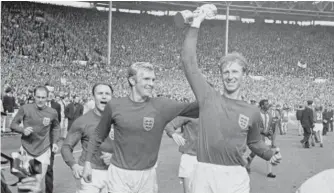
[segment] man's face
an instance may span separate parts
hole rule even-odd
[[[80,99],[77,95],[74,99],[75,104],[76,103],[79,103]]]
[[[235,62],[234,63],[230,63],[223,66],[222,73],[222,78],[224,86],[224,89],[229,93],[233,93],[237,91],[240,87],[242,83],[244,78],[243,67],[239,64]]]
[[[37,91],[36,89],[35,97],[34,95],[36,105],[39,107],[44,107],[46,105],[47,97],[48,99],[47,92],[43,89],[38,89]]]
[[[137,92],[143,97],[152,97],[153,90],[155,85],[155,79],[156,79],[154,71],[139,69],[135,78],[136,82],[134,86]]]
[[[58,103],[60,100],[61,100],[59,96],[56,96],[55,99]]]
[[[261,108],[263,111],[268,111],[269,107],[269,103],[268,102],[264,102],[264,103]]]
[[[95,105],[98,110],[103,111],[107,103],[111,100],[112,96],[112,93],[110,87],[106,85],[99,85],[95,88],[94,93],[94,97]]]

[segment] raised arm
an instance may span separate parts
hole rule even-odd
[[[182,50],[182,62],[185,74],[188,81],[200,106],[204,103],[204,100],[209,90],[212,89],[211,87],[201,73],[197,63],[196,48],[200,23],[202,22],[203,18],[194,18],[194,21],[192,26],[188,31],[185,38]]]
[[[24,128],[20,126],[21,122],[23,121],[24,115],[24,106],[22,106],[17,113],[13,119],[11,124],[10,127],[13,131],[20,133],[23,133],[23,130]]]
[[[63,158],[63,159],[68,166],[72,168],[73,165],[77,163],[76,162],[73,156],[73,150],[74,148],[81,139],[82,137],[82,129],[80,128],[79,119],[77,119],[72,125],[62,146],[61,150],[61,154]]]
[[[86,162],[90,162],[93,154],[99,149],[101,145],[109,135],[111,128],[112,123],[113,125],[112,113],[110,101],[105,108],[104,113],[103,111],[101,120],[96,129],[93,133],[89,140],[88,147],[87,146]]]

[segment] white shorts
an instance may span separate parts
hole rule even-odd
[[[141,193],[158,193],[158,188],[156,170],[157,164],[151,168],[150,169],[142,170],[128,170],[120,168],[112,164],[110,164],[108,170],[108,192],[115,193],[134,193],[132,192]]]
[[[314,132],[321,131],[323,131],[323,124],[321,123],[315,123],[315,125],[313,129]]]
[[[182,154],[179,167],[179,175],[178,173],[179,178],[187,178],[192,177],[194,171],[197,163],[198,163],[197,158],[197,156],[195,156],[187,154]]]
[[[35,159],[39,161],[43,164],[46,165],[50,165],[51,154],[51,150],[49,147],[47,151],[40,155],[36,157],[31,155],[32,154],[29,154],[21,145],[20,149],[21,155],[25,155],[26,156],[30,159]]]
[[[92,169],[92,182],[88,183],[85,182],[83,178],[77,179],[76,180],[76,193],[107,193],[108,191],[108,171],[106,170],[100,170]]]
[[[191,192],[194,193],[250,193],[250,179],[248,174],[245,168],[241,166],[226,166],[206,163],[198,162],[194,174],[192,182]]]

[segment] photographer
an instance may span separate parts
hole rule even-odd
[[[35,176],[30,176],[32,177],[27,177],[22,179],[17,185],[18,191],[18,193],[22,192],[35,193],[39,193],[40,191],[39,185]],[[9,188],[6,182],[5,181],[5,175],[4,177],[2,170],[1,172],[1,193],[12,193],[12,192]]]

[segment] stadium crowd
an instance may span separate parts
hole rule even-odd
[[[159,17],[146,14],[113,13],[112,48],[111,66],[106,65],[108,25],[108,13],[94,9],[77,8],[27,2],[3,2],[1,10],[2,26],[1,56],[2,70],[2,94],[8,86],[12,89],[18,103],[20,98],[28,99],[33,86],[47,82],[55,86],[57,94],[70,98],[74,95],[82,96],[84,102],[90,98],[89,86],[94,82],[107,80],[115,86],[115,97],[125,96],[129,90],[125,76],[125,67],[136,61],[148,61],[156,64],[159,79],[156,86],[156,94],[165,96],[179,100],[193,100],[194,98],[183,73],[179,68],[180,64],[180,51],[184,29],[179,29],[174,26],[172,17],[164,16]],[[234,21],[230,23],[229,42],[229,52],[236,51],[241,53],[250,61],[250,74],[254,76],[263,76],[265,80],[256,80],[250,77],[247,80],[245,96],[247,100],[263,98],[268,98],[275,103],[286,103],[292,106],[310,98],[319,97],[325,102],[329,102],[334,93],[333,77],[334,73],[334,31],[333,27],[313,26],[304,26],[277,24],[265,24],[261,23],[249,24]],[[225,23],[220,21],[211,21],[206,23],[207,27],[201,28],[203,35],[199,40],[199,64],[208,80],[218,87],[219,80],[217,64],[220,56],[225,54]],[[314,83],[316,77],[326,78],[328,81],[324,83]],[[307,68],[297,67],[298,62],[307,64]]]

